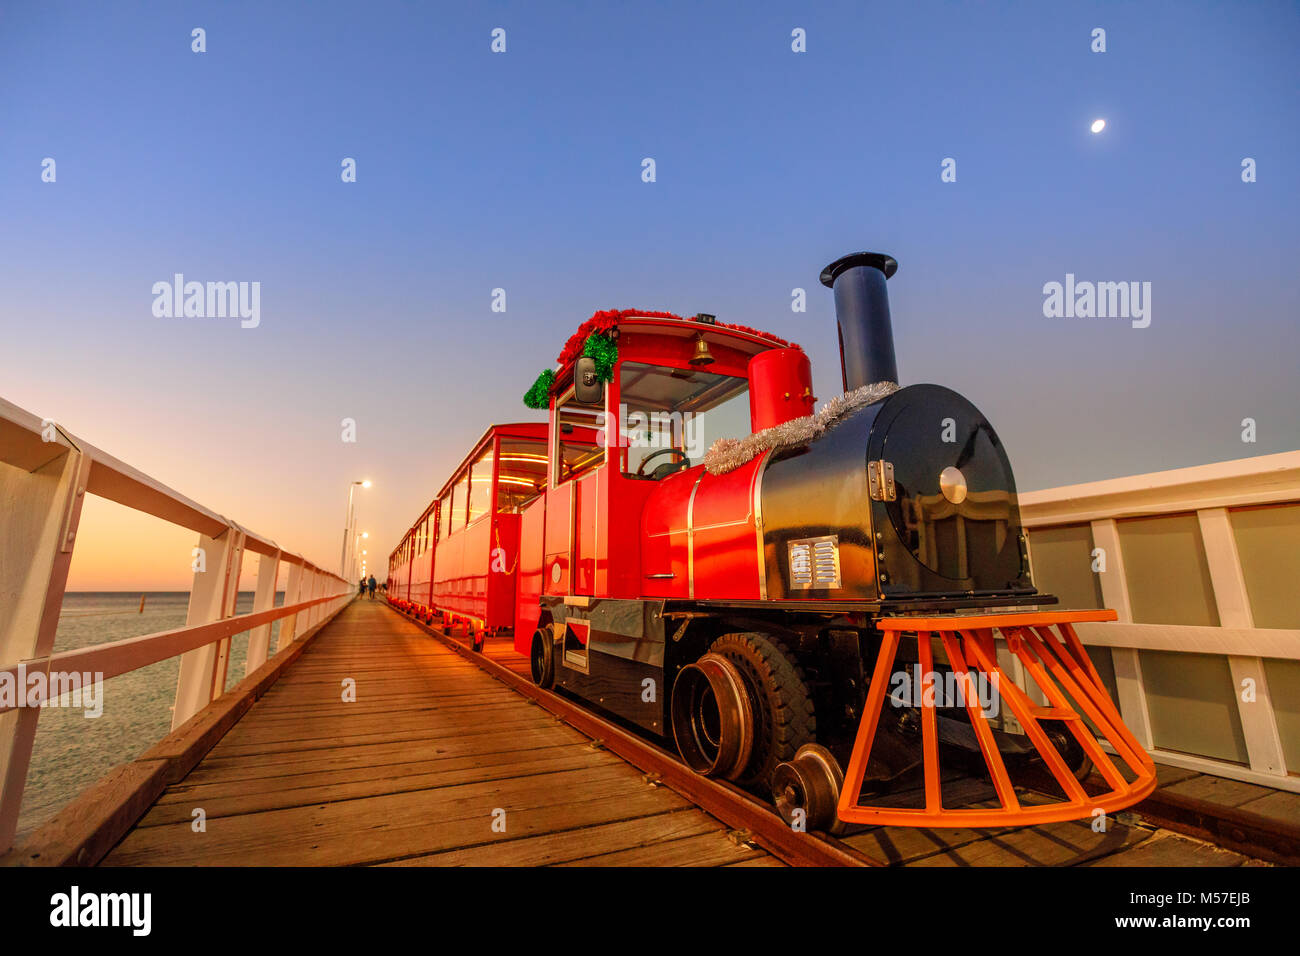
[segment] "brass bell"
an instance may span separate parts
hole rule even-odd
[[[712,364],[715,360],[711,353],[702,333],[698,333],[696,337],[694,353],[689,362],[692,366],[706,366]]]

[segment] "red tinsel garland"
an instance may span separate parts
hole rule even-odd
[[[634,316],[671,319],[684,321],[682,316],[667,312],[636,310],[599,310],[588,320],[582,324],[568,340],[556,361],[562,370],[581,355],[588,336],[594,332],[607,333],[615,327],[621,320]],[[772,334],[741,325],[719,322],[714,322],[716,326],[753,335],[771,342],[782,347],[799,347]]]

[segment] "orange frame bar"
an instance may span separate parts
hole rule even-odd
[[[837,810],[840,820],[861,824],[946,827],[994,827],[1029,825],[1086,818],[1101,810],[1108,815],[1136,804],[1156,788],[1155,765],[1123,722],[1102,681],[1071,625],[1077,623],[1115,621],[1117,612],[1105,609],[1093,611],[1059,611],[922,618],[885,618],[876,623],[884,635],[867,694],[866,707],[851,754]],[[921,702],[925,808],[868,807],[859,803],[873,742],[884,706],[889,677],[904,635],[915,638],[922,677]],[[937,726],[933,688],[933,652],[930,638],[937,634],[964,693],[964,703],[1000,805],[998,809],[945,809],[942,805]],[[1065,800],[1025,807],[1019,800],[988,719],[978,703],[971,668],[989,677],[1065,796]],[[1110,788],[1089,796],[1040,725],[1042,720],[1063,722]],[[995,631],[1000,632],[1008,648],[1049,701],[1047,706],[1038,705],[1003,671],[996,658]],[[1135,779],[1128,781],[1098,740],[1108,744]],[[1085,718],[1099,730],[1095,736],[1085,723]]]

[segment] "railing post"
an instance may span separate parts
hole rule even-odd
[[[242,561],[244,549],[245,533],[242,529],[232,526],[236,534],[234,549],[227,574],[224,617],[236,616],[239,585],[239,580],[242,574]],[[214,667],[212,689],[209,700],[214,700],[224,693],[227,678],[231,638],[227,636],[216,643],[216,661]]]
[[[297,563],[290,564],[285,591],[284,606],[290,606],[303,600],[302,589],[304,566],[303,560],[299,557]],[[296,626],[300,614],[292,614],[281,619],[276,654],[281,653],[291,645],[295,638]]]
[[[1288,773],[1262,659],[1258,657],[1228,655],[1228,661],[1251,770],[1282,776]],[[1197,511],[1202,539],[1221,627],[1253,628],[1255,624],[1229,514],[1225,507]],[[1253,701],[1247,702],[1242,698],[1245,681],[1250,681],[1254,687]]]
[[[186,620],[187,626],[221,620],[233,612],[233,596],[238,586],[239,561],[242,557],[242,532],[231,526],[216,539],[202,534],[198,546],[204,550],[204,570],[195,571]],[[173,712],[172,730],[178,727],[205,707],[224,689],[224,649],[228,649],[228,639],[183,653],[181,657],[176,696]],[[217,689],[218,673],[223,686]]]
[[[307,577],[304,600],[313,600],[317,597],[318,579],[315,567],[308,567],[305,572]],[[306,611],[304,634],[310,631],[315,624],[318,612],[318,606],[313,606]]]
[[[252,610],[253,614],[274,608],[275,588],[277,582],[280,553],[278,551],[273,555],[260,555],[257,581]],[[245,677],[264,664],[268,657],[271,628],[272,624],[268,623],[252,630],[249,637],[245,671]]]
[[[1136,648],[1116,648],[1111,649],[1118,697],[1117,704],[1125,722],[1145,749],[1154,749],[1149,712],[1144,689],[1139,652]],[[1111,518],[1092,520],[1091,525],[1094,548],[1103,549],[1105,570],[1098,573],[1104,606],[1116,610],[1119,622],[1131,623],[1133,619],[1124,563],[1116,519]]]
[[[7,665],[35,660],[43,670],[49,665],[42,662],[52,651],[78,524],[92,462],[75,449],[52,442],[50,460],[31,471],[0,465],[0,500],[5,514],[4,535],[0,542],[0,663]],[[40,708],[21,706],[0,715],[0,853],[9,849],[15,836]]]

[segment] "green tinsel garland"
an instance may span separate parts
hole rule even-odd
[[[586,340],[583,351],[583,356],[595,359],[597,375],[600,381],[607,383],[612,381],[614,367],[618,357],[618,350],[616,342],[611,338],[599,332],[593,332]]]
[[[618,357],[617,343],[614,339],[600,332],[593,332],[586,340],[582,355],[595,359],[597,375],[600,381],[607,383],[612,381],[614,368]],[[550,393],[555,379],[555,370],[546,368],[524,395],[524,404],[529,408],[541,410],[549,408]]]
[[[523,399],[526,406],[533,409],[548,409],[550,391],[555,378],[555,371],[548,368],[541,373],[525,394]]]

